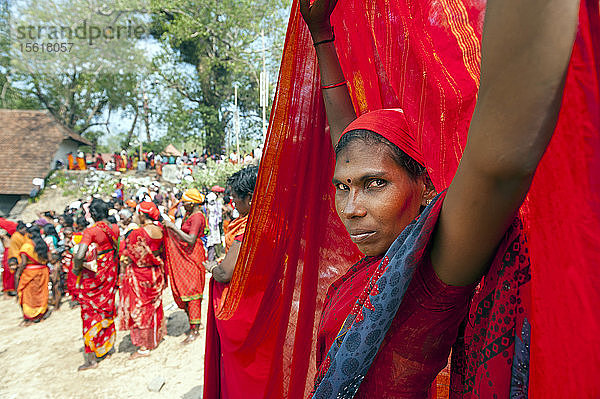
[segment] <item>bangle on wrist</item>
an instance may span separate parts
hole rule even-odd
[[[334,35],[333,27],[331,27],[331,33],[332,35],[330,39],[327,39],[316,42],[313,42],[313,46],[315,47],[319,45],[327,43],[334,42],[335,38],[335,33]]]
[[[321,89],[329,89],[343,86],[347,85],[347,81],[345,80],[343,81],[335,84],[329,85],[323,85],[322,84]]]

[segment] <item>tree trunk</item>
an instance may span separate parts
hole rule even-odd
[[[136,106],[136,111],[135,113],[133,122],[130,129],[128,133],[127,140],[125,144],[125,149],[128,149],[130,146],[130,144],[137,121],[138,115],[139,112]]]

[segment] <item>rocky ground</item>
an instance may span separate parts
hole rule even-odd
[[[153,351],[150,357],[129,360],[130,354],[135,350],[128,331],[118,331],[115,354],[100,363],[98,368],[78,373],[77,368],[82,362],[83,343],[79,308],[71,309],[66,302],[46,320],[28,327],[19,327],[22,312],[13,298],[0,297],[0,399],[23,398],[58,399],[167,398],[202,399],[204,344],[204,328],[199,339],[187,346],[180,345],[188,328],[187,317],[175,304],[168,288],[164,293],[163,302],[168,334],[157,349]],[[163,385],[159,392],[149,390],[161,385],[163,380]],[[206,316],[206,300],[203,304],[203,316]]]

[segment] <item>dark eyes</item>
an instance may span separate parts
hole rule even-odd
[[[365,185],[365,189],[375,189],[384,187],[387,183],[385,180],[381,179],[368,179]],[[349,188],[346,184],[342,183],[336,183],[335,186],[336,190],[345,191],[349,190]]]
[[[366,188],[380,188],[385,186],[386,185],[386,181],[382,179],[372,179],[368,181],[367,180]]]

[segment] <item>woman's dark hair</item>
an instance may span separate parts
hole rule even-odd
[[[114,224],[118,223],[117,222],[116,218],[112,215],[111,215],[106,218],[106,219],[109,223]]]
[[[74,220],[73,219],[72,215],[68,214],[64,214],[63,217],[64,222],[64,226],[73,227]]]
[[[42,260],[48,260],[48,247],[46,243],[41,236],[39,226],[33,225],[28,229],[28,233],[31,235],[31,239],[34,245],[34,249],[41,261]]]
[[[90,214],[94,220],[97,222],[107,218],[108,216],[109,207],[107,203],[99,198],[94,198],[91,203],[89,209]]]
[[[403,151],[397,146],[382,136],[370,130],[358,129],[344,134],[339,141],[335,148],[335,154],[336,156],[352,142],[356,140],[360,140],[367,145],[385,144],[390,150],[390,155],[395,162],[406,170],[411,178],[415,179],[427,173],[426,168],[421,165]]]
[[[76,221],[76,222],[78,229],[82,230],[86,228],[87,227],[89,223],[87,221],[84,216],[79,216]]]
[[[227,179],[227,184],[241,199],[245,199],[249,195],[251,195],[254,191],[256,183],[258,171],[258,166],[251,165],[235,173]]]
[[[58,235],[54,226],[50,224],[46,224],[42,229],[45,235],[50,235],[55,236],[58,240]]]

